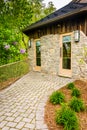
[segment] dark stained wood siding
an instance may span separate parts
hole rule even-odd
[[[80,30],[83,31],[87,36],[87,16],[85,15],[81,16],[79,16],[75,18],[76,17],[72,18],[66,19],[62,21],[62,20],[57,22],[50,25],[47,25],[41,28],[38,28],[29,33],[29,37],[32,38],[36,39],[41,37],[42,36],[50,34],[57,34],[68,33],[76,30]]]

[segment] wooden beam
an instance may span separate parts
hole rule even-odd
[[[87,36],[87,16],[85,19],[85,22],[84,31]]]

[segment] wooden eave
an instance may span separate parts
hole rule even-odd
[[[55,18],[49,20],[43,23],[37,23],[36,25],[32,25],[27,29],[29,30],[34,29],[38,27],[43,26],[47,24],[53,23],[62,19],[64,19],[71,16],[79,14],[85,12],[87,12],[87,6],[86,8],[79,10],[75,11],[71,13],[66,14],[62,16],[58,16]]]
[[[56,17],[43,22],[38,23],[40,22],[36,23],[35,23],[26,28],[24,28],[26,29],[22,31],[26,34],[32,30],[38,28],[45,26],[48,26],[46,25],[51,24],[59,21],[73,16],[87,12],[87,6],[85,7],[84,7],[80,9],[78,9],[74,11],[69,13],[69,12],[65,14],[60,16],[56,16]]]

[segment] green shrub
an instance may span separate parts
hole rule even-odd
[[[72,109],[76,112],[84,111],[85,107],[85,106],[82,100],[75,97],[73,97],[69,104],[69,105],[71,108]]]
[[[65,130],[78,130],[79,129],[79,125],[77,116],[76,116],[75,112],[68,107],[64,106],[66,107],[62,106],[62,107],[59,111],[58,109],[56,113],[56,117],[55,120],[56,118],[56,123],[62,125],[63,125],[64,129]]]
[[[55,93],[54,91],[50,97],[50,102],[54,104],[55,106],[55,104],[59,104],[63,102],[65,97],[63,93],[61,92],[55,91]]]
[[[80,97],[81,93],[79,92],[81,91],[76,88],[75,87],[72,91],[72,96],[79,97]]]
[[[69,83],[67,86],[68,89],[73,89],[75,87],[74,83]]]

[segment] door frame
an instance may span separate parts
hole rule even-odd
[[[34,71],[39,71],[40,73],[41,70],[41,66],[37,66],[36,63],[36,41],[40,41],[40,39],[35,39],[34,42],[34,60],[35,66],[34,67]]]
[[[72,31],[71,33],[67,33],[63,34],[60,35],[60,57],[59,55],[60,59],[59,62],[60,60],[59,67],[59,75],[61,76],[68,77],[72,77]],[[63,36],[67,36],[70,35],[71,37],[71,69],[63,69],[63,41],[62,43]]]

